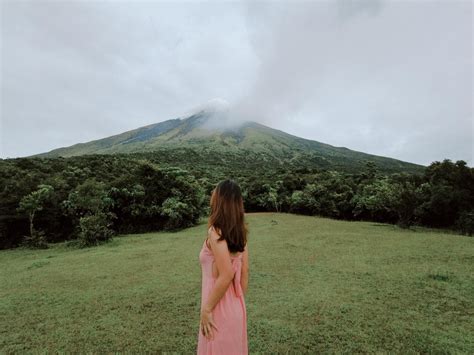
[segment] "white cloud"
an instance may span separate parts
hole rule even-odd
[[[107,136],[148,124],[174,118],[216,97],[226,98],[239,115],[306,138],[365,152],[423,164],[446,158],[466,160],[470,166],[473,162],[472,89],[472,5],[470,1],[383,1],[379,0],[294,2],[169,2],[125,2],[1,1],[2,12],[1,145],[0,157],[22,156]]]

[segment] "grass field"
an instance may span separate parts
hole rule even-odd
[[[251,353],[381,352],[413,353],[474,353],[474,238],[425,229],[403,230],[391,225],[368,222],[348,222],[316,217],[271,213],[247,214],[250,231],[249,241],[250,275],[247,303],[249,347]],[[118,351],[195,353],[199,322],[201,274],[198,257],[205,235],[206,227],[203,221],[200,225],[175,233],[153,233],[115,237],[112,242],[98,247],[80,250],[68,248],[65,243],[54,245],[47,250],[0,250],[0,353],[17,352],[109,352]]]

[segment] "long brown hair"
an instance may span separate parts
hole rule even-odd
[[[211,212],[208,221],[208,229],[212,226],[221,234],[219,240],[226,239],[229,251],[232,253],[239,252],[243,252],[247,241],[248,229],[244,219],[244,209],[243,200],[240,187],[235,181],[227,179],[227,180],[220,181],[212,193],[210,201]]]

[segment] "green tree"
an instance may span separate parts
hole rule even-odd
[[[257,196],[256,200],[258,204],[265,208],[269,210],[273,210],[280,213],[282,201],[278,192],[279,189],[283,181],[278,181],[274,184],[267,184],[269,183],[263,185],[263,192]]]
[[[17,211],[27,213],[29,218],[29,226],[30,232],[31,244],[43,244],[44,235],[40,232],[36,233],[34,226],[34,218],[36,213],[43,210],[44,204],[51,196],[54,190],[52,186],[43,184],[38,185],[38,189],[23,197],[20,201]]]
[[[95,178],[90,178],[76,187],[76,189],[70,193],[68,199],[62,203],[67,211],[76,215],[79,217],[90,215],[105,211],[113,202],[107,194],[106,186],[105,183],[97,181]]]
[[[420,203],[420,188],[417,188],[413,182],[407,180],[402,184],[393,184],[394,197],[392,203],[392,207],[394,211],[398,214],[398,220],[397,224],[403,228],[408,228],[413,224],[415,215],[416,215],[416,210]]]
[[[109,212],[109,208],[113,205],[113,201],[109,196],[107,192],[105,183],[97,181],[95,178],[89,178],[69,194],[69,198],[63,202],[63,205],[69,215],[73,216],[78,232],[79,246],[83,247],[96,245],[103,241],[107,241],[111,239],[114,233],[110,227],[112,224],[111,220],[117,217],[114,214]]]
[[[464,211],[468,212],[474,208],[474,168],[467,167],[465,161],[459,159],[455,164],[448,159],[445,159],[441,162],[435,161],[426,169],[424,177],[423,198],[421,204],[417,210],[420,220],[423,224],[435,227],[449,227],[454,225]]]
[[[189,207],[186,203],[180,201],[178,197],[169,197],[163,202],[161,210],[161,215],[167,217],[168,220],[166,224],[166,229],[174,229],[180,226],[184,217],[186,214]]]
[[[382,221],[393,213],[396,197],[396,192],[394,186],[386,176],[384,178],[376,180],[368,184],[364,185],[360,191],[354,195],[351,202],[354,204],[353,212],[354,216],[364,215],[373,220]]]

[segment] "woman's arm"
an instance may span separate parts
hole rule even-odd
[[[212,250],[218,271],[218,276],[212,290],[211,291],[206,305],[204,305],[204,310],[212,311],[219,301],[224,295],[232,281],[234,276],[234,272],[232,266],[230,254],[228,249],[226,240],[218,241],[219,236],[214,229],[211,229],[209,241],[210,241],[210,246]]]
[[[248,242],[247,244],[242,255],[242,262],[241,281],[241,285],[244,296],[246,295],[248,287],[249,271],[248,250]]]

